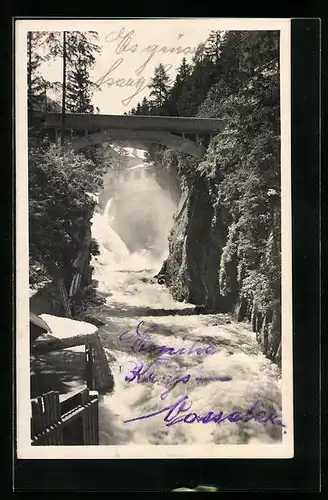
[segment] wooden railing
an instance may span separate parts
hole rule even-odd
[[[94,351],[95,335],[88,336],[79,336],[68,339],[50,339],[35,346],[35,350],[44,353],[78,345],[85,344],[85,356],[86,366],[85,375],[86,389],[75,394],[60,402],[59,391],[53,391],[43,394],[31,401],[31,444],[35,446],[56,445],[99,445],[99,418],[98,414],[99,400],[99,394],[96,390]]]
[[[31,441],[33,446],[56,445],[99,445],[99,439],[98,408],[99,402],[98,391],[92,391],[87,388],[60,403],[58,391],[52,391],[42,395],[32,401],[31,432]]]
[[[96,332],[92,334],[76,335],[72,337],[61,339],[51,337],[37,342],[32,348],[32,354],[36,356],[85,344],[86,368],[86,384],[89,389],[95,389],[101,393],[111,392],[114,387],[114,380],[108,364],[107,358],[105,353],[99,333]]]
[[[99,401],[99,392],[104,393],[113,391],[114,381],[99,334],[97,332],[92,334],[80,335],[62,339],[52,337],[37,341],[31,349],[34,356],[40,355],[81,345],[85,345],[85,380],[87,388],[60,402],[58,391],[51,391],[31,400],[32,413],[31,420],[31,440],[33,446],[56,445],[99,445],[99,423],[98,419]]]

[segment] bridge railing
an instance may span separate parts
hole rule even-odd
[[[215,118],[183,117],[165,116],[138,116],[91,114],[65,113],[65,128],[71,128],[76,131],[79,130],[97,131],[103,129],[118,129],[164,131],[171,132],[178,131],[187,133],[192,132],[217,133],[223,129],[225,125],[224,120]],[[56,128],[60,129],[62,124],[61,119],[61,113],[55,113],[51,112],[44,114],[43,123],[44,128]]]

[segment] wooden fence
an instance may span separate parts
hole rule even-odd
[[[114,381],[100,337],[98,333],[85,335],[77,335],[73,337],[62,339],[52,337],[35,343],[31,350],[35,356],[80,345],[85,345],[85,358],[86,366],[85,375],[86,389],[60,402],[58,391],[51,391],[31,400],[32,413],[31,420],[31,437],[32,445],[99,445],[99,424],[98,420],[99,408],[99,391],[103,393],[113,391]]]
[[[87,388],[60,403],[58,391],[51,391],[31,401],[32,408],[31,425],[31,431],[32,445],[36,446],[53,445],[99,445],[99,435],[98,412],[99,399],[98,392]]]
[[[89,389],[94,389],[101,393],[111,392],[114,387],[114,379],[109,366],[107,356],[102,343],[99,333],[96,332],[92,334],[78,335],[68,338],[60,339],[53,337],[36,342],[33,346],[31,351],[34,356],[36,356],[54,351],[62,350],[80,345],[85,345],[86,365],[86,384]]]

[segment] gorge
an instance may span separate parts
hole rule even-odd
[[[144,419],[141,426],[132,422],[136,415],[156,414],[163,389],[159,382],[178,375],[189,382],[173,385],[169,398],[190,397],[197,415],[203,415],[205,407],[231,415],[259,401],[273,414],[281,413],[281,202],[279,36],[277,32],[235,32],[212,33],[207,47],[199,47],[190,65],[183,58],[173,85],[168,85],[163,65],[156,67],[149,99],[145,99],[128,113],[147,117],[174,117],[213,118],[223,120],[225,128],[210,137],[203,157],[198,157],[155,143],[148,143],[137,163],[106,158],[102,149],[94,144],[78,153],[50,140],[50,145],[36,134],[30,139],[29,158],[30,246],[31,276],[38,284],[43,270],[49,282],[59,280],[68,296],[61,305],[56,289],[50,298],[37,304],[38,292],[31,299],[32,312],[64,317],[68,310],[75,319],[96,324],[114,383],[110,393],[102,394],[100,409],[100,444],[171,444],[212,443],[216,444],[273,443],[282,440],[282,428],[239,421],[233,426],[205,426],[201,432],[193,429],[201,426],[175,426],[169,431],[153,419]],[[150,366],[159,351],[170,361],[158,364],[156,379],[134,384],[125,380],[132,364],[139,367]],[[150,331],[134,349],[123,339],[144,321]],[[109,143],[110,147],[119,149],[123,157],[131,148],[132,143]],[[72,109],[71,122],[82,112]],[[95,115],[85,121],[101,120]]]

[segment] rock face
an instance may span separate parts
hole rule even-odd
[[[208,181],[200,179],[196,186],[185,188],[175,218],[174,226],[169,237],[169,254],[166,267],[166,282],[176,300],[184,300],[199,306],[204,306],[209,311],[225,311],[228,307],[227,299],[220,294],[218,282],[220,259],[225,239],[225,228],[222,220],[218,220],[214,223],[214,209],[209,193]]]
[[[165,263],[165,282],[176,300],[190,302],[201,308],[202,312],[229,312],[239,321],[246,321],[250,323],[264,354],[277,363],[281,362],[281,335],[280,300],[264,309],[252,295],[245,296],[242,291],[242,275],[238,254],[227,255],[227,241],[229,237],[228,213],[220,204],[220,195],[219,190],[214,188],[209,179],[194,175],[193,181],[184,184],[179,206],[174,217],[174,225],[169,236],[169,255]],[[268,251],[274,243],[271,235],[267,241]]]

